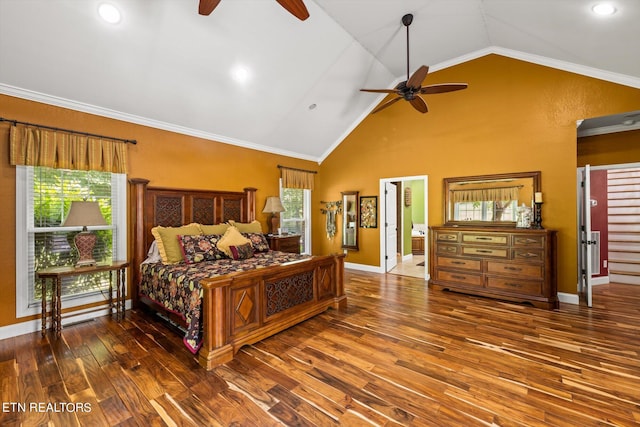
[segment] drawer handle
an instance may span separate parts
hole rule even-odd
[[[464,276],[454,275],[450,276],[455,279],[461,280],[465,280],[467,278]]]
[[[517,267],[507,266],[504,267],[505,270],[516,271],[522,271],[522,269]]]
[[[538,255],[534,253],[517,253],[517,256],[523,258],[531,258],[538,257]]]
[[[454,264],[459,265],[466,265],[466,262],[458,261],[453,261],[450,263]]]
[[[451,247],[444,247],[446,248],[441,248],[442,251],[447,252],[455,252],[456,249]]]
[[[521,288],[522,286],[522,284],[517,283],[513,283],[505,282],[505,285],[512,287]]]
[[[476,240],[486,240],[484,241],[494,240],[490,237],[482,237],[478,236],[477,238],[476,236]]]
[[[456,236],[450,235],[446,235],[444,236],[440,236],[440,239],[445,240],[455,240],[456,238]]]
[[[527,239],[518,239],[518,241],[517,242],[521,244],[536,243],[538,243],[538,240],[529,238],[525,238]]]
[[[485,253],[490,254],[494,252],[491,250],[487,250],[477,249],[476,252],[481,253]]]

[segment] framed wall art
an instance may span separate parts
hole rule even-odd
[[[377,228],[377,196],[361,196],[360,199],[360,228]]]

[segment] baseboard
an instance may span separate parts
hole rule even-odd
[[[572,294],[559,292],[558,295],[558,300],[562,303],[577,305],[579,305],[579,295],[577,294]]]
[[[602,285],[607,284],[611,283],[610,282],[609,276],[599,276],[601,277],[596,277],[592,278],[592,286]]]
[[[109,308],[108,304],[100,306],[64,313],[61,320],[63,326],[78,323],[100,317],[109,315]],[[0,327],[0,340],[35,332],[41,331],[41,319],[37,317],[37,319]],[[131,309],[131,300],[126,300],[125,305],[126,309]]]
[[[345,268],[350,269],[368,272],[381,274],[385,273],[382,268],[383,267],[378,266],[374,266],[354,263],[345,262],[344,264]]]

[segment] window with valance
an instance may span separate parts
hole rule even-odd
[[[30,125],[12,124],[9,134],[10,163],[16,167],[16,220],[17,232],[16,257],[16,316],[20,317],[38,313],[42,290],[36,275],[36,270],[54,266],[73,265],[75,261],[74,237],[82,228],[61,227],[68,212],[71,202],[75,200],[98,201],[102,215],[109,225],[89,228],[99,237],[94,252],[94,258],[99,262],[109,262],[114,259],[126,259],[126,195],[127,143],[122,140]],[[108,291],[109,275],[105,274],[73,277],[63,280],[62,293],[66,308],[104,300]]]

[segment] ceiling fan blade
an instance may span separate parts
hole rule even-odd
[[[411,88],[418,89],[426,77],[429,70],[428,66],[423,65],[416,70],[407,81],[406,86]]]
[[[428,112],[428,108],[426,103],[421,97],[417,96],[410,100],[409,101],[414,108],[418,111],[422,113],[426,113]]]
[[[392,105],[403,98],[401,97],[396,97],[398,98],[394,98],[382,104],[376,108],[370,113],[372,114],[376,113],[379,111]]]
[[[420,93],[423,94],[435,94],[455,91],[465,89],[469,86],[465,83],[446,83],[444,84],[437,84],[426,86],[421,88]]]
[[[302,21],[306,20],[310,15],[303,1],[304,0],[276,0],[279,4],[292,14]]]
[[[395,89],[360,89],[360,91],[378,93],[397,93],[399,92]]]
[[[221,0],[200,0],[199,5],[199,14],[202,15],[210,15],[215,8],[217,7]]]

